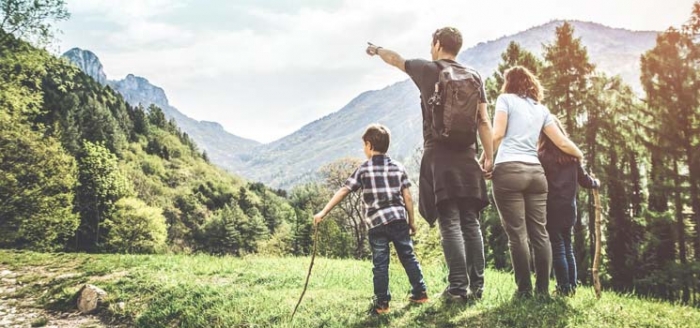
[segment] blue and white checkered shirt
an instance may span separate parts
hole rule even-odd
[[[364,219],[369,229],[398,220],[407,220],[407,214],[404,201],[402,195],[402,190],[411,186],[410,182],[403,166],[386,155],[375,155],[358,167],[354,173],[345,181],[345,187],[352,191],[356,191],[362,188],[362,196],[365,213]]]

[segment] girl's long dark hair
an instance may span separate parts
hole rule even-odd
[[[542,163],[561,165],[578,162],[578,158],[565,153],[555,145],[553,141],[543,132],[541,132],[538,144],[538,157]],[[567,133],[559,119],[553,116],[555,123],[562,133],[568,137]]]

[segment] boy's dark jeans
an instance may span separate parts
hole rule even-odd
[[[423,277],[421,269],[414,252],[411,238],[409,232],[409,226],[406,220],[397,220],[386,224],[370,229],[368,233],[374,267],[373,272],[374,293],[377,301],[391,301],[391,295],[389,289],[389,267],[390,253],[389,242],[393,243],[399,258],[407,274],[412,287],[412,294],[417,295],[421,292],[427,290]]]

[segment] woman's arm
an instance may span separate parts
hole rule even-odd
[[[493,129],[491,125],[491,121],[488,114],[486,103],[479,104],[478,113],[478,133],[483,147],[482,160],[479,161],[482,166],[482,170],[487,178],[489,177],[493,169]]]
[[[508,121],[508,113],[504,111],[497,110],[494,117],[493,134],[493,152],[497,153],[499,147],[505,135],[507,127]]]
[[[555,145],[565,153],[575,157],[582,161],[583,158],[583,154],[579,148],[567,137],[563,134],[556,124],[550,124],[544,127],[543,131]]]

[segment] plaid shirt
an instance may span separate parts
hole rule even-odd
[[[402,189],[412,186],[403,167],[400,163],[394,161],[386,155],[375,155],[360,166],[356,170],[345,182],[345,187],[354,192],[362,188],[362,196],[364,208],[364,219],[369,229],[398,220],[407,220],[407,214],[404,201],[402,195]]]

